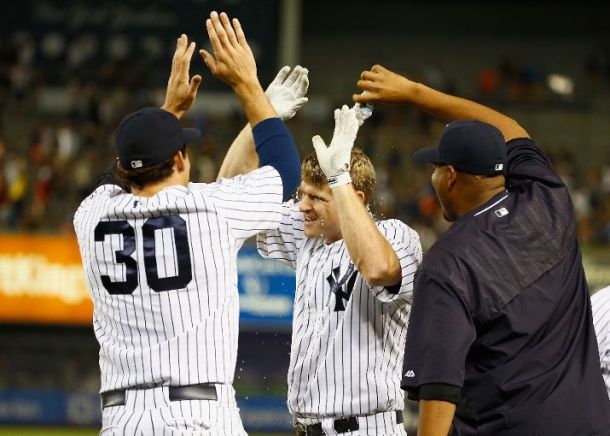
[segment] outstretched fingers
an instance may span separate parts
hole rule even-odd
[[[301,74],[302,69],[303,68],[298,65],[294,67],[292,71],[289,75],[284,82],[284,86],[285,85],[289,87],[291,86],[297,81]]]
[[[207,18],[206,21],[206,28],[211,45],[214,52],[216,56],[222,51],[222,43],[221,43],[215,28],[213,24],[211,19]]]
[[[194,98],[197,94],[198,88],[202,81],[202,77],[200,75],[197,75],[193,76],[189,85],[188,95]]]
[[[188,41],[186,35],[182,34],[177,40],[177,44],[172,60],[172,64],[171,73],[175,74],[179,72],[181,65],[180,60],[184,52],[184,48],[186,47]]]
[[[233,26],[237,37],[237,39],[240,45],[248,45],[247,42],[243,29],[240,22],[237,18],[233,18],[232,21]]]
[[[215,75],[216,73],[217,68],[216,61],[213,55],[208,52],[207,50],[203,49],[202,48],[199,52],[204,62],[210,71]]]
[[[307,92],[309,84],[309,82],[307,74],[306,73],[301,75],[301,76],[297,82],[294,87],[294,90],[297,94],[301,95],[305,95]]]
[[[320,161],[320,158],[328,148],[325,143],[323,139],[318,135],[312,137],[312,144],[319,159]]]
[[[288,66],[283,66],[279,71],[274,79],[269,86],[270,87],[278,86],[282,84],[288,75],[290,71],[290,67]]]
[[[227,37],[228,43],[233,47],[237,47],[239,44],[236,34],[231,24],[227,14],[223,11],[220,15],[220,21],[225,32]]]
[[[217,39],[219,43],[220,48],[227,50],[233,47],[230,42],[228,36],[217,12],[213,11],[210,15],[210,21],[213,28],[217,36]]]

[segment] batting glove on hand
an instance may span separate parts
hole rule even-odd
[[[321,168],[328,180],[330,187],[333,188],[347,184],[351,182],[351,178],[349,172],[350,168],[351,152],[359,127],[357,118],[354,109],[344,105],[340,110],[336,109],[334,113],[335,121],[335,128],[332,140],[328,148],[320,136],[315,136],[311,139]]]
[[[305,96],[307,92],[309,83],[308,78],[308,70],[300,66],[296,66],[290,73],[290,66],[285,66],[279,72],[267,89],[265,93],[276,112],[281,119],[286,120],[292,118],[296,113],[308,100]]]

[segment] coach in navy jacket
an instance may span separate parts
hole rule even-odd
[[[407,336],[402,388],[407,390],[410,398],[420,401],[419,435],[466,435],[523,436],[530,435],[577,436],[610,434],[610,405],[602,380],[587,288],[575,223],[574,211],[567,188],[546,157],[520,125],[511,118],[476,103],[444,94],[413,82],[382,67],[376,66],[364,73],[359,84],[368,94],[354,97],[356,101],[409,103],[451,123],[446,126],[436,147],[415,152],[414,160],[434,165],[432,182],[447,220],[453,222],[452,226],[429,251],[416,275],[413,307]]]

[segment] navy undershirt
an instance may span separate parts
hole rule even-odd
[[[278,171],[282,180],[283,190],[283,201],[287,201],[300,183],[300,161],[294,141],[289,131],[282,120],[278,118],[268,118],[255,125],[252,130],[256,147],[256,151],[260,160],[260,166],[270,165]]]

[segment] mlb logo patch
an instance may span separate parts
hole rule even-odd
[[[495,171],[499,171],[503,170],[503,164],[496,164],[495,167]]]
[[[495,215],[498,217],[503,217],[509,214],[509,211],[505,208],[503,207],[499,209],[494,211]]]
[[[130,162],[132,167],[132,168],[137,169],[135,168],[140,168],[144,165],[143,164],[141,160],[134,160]]]

